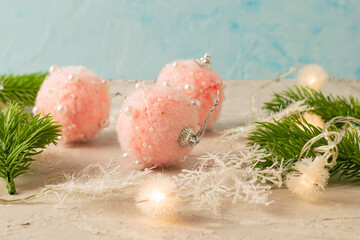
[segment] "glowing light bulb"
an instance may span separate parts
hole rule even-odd
[[[305,66],[299,70],[296,76],[297,83],[300,85],[311,88],[315,90],[319,90],[323,88],[323,86],[327,83],[329,79],[328,74],[325,69],[320,66],[321,65],[314,64],[305,65]]]
[[[154,189],[151,194],[149,198],[150,201],[154,201],[158,203],[159,203],[165,200],[166,198],[165,194],[156,189]]]

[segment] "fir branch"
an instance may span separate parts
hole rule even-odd
[[[21,75],[12,75],[14,74],[6,75],[0,75],[0,83],[2,87],[0,91],[0,102],[7,104],[11,102],[17,102],[22,104],[26,106],[33,106],[38,92],[44,80],[48,73],[46,72],[40,72],[36,73]]]
[[[29,113],[25,112],[25,107],[15,103],[10,105],[6,111],[0,111],[0,177],[6,179],[9,194],[15,194],[16,190],[14,180],[17,176],[24,174],[29,168],[34,159],[35,155],[40,154],[47,145],[52,143],[56,144],[57,139],[60,135],[60,126],[54,124],[51,116],[47,115],[41,119],[39,115],[33,116]]]
[[[310,111],[322,117],[322,119],[326,122],[337,116],[351,116],[356,118],[360,118],[360,104],[358,99],[351,96],[347,100],[346,98],[337,96],[335,97],[332,95],[326,96],[320,91],[316,91],[308,88],[300,87],[296,86],[294,90],[289,88],[279,93],[275,93],[273,98],[271,102],[264,103],[264,109],[265,109],[271,112],[279,112],[284,109],[288,107],[292,103],[298,101],[305,100],[305,104],[309,107],[315,108]]]
[[[302,123],[299,119],[294,116],[291,118],[278,121],[274,120],[274,123],[264,122],[256,123],[256,129],[249,134],[248,140],[250,140],[250,144],[257,144],[263,149],[265,149],[265,153],[272,154],[264,158],[264,162],[258,162],[256,167],[265,168],[270,166],[278,159],[284,159],[284,170],[288,171],[292,165],[296,162],[303,147],[309,140],[321,133],[320,129],[306,122]],[[337,160],[337,164],[330,172],[332,175],[338,172],[341,173],[340,177],[352,178],[355,182],[360,180],[360,154],[359,135],[355,128],[349,127],[351,128],[345,128],[344,136],[338,145],[339,155]],[[327,141],[322,138],[313,145],[312,149],[320,146],[327,145]],[[315,157],[314,153],[310,151],[308,156]],[[337,130],[334,126],[332,130]]]

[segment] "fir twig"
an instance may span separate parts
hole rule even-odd
[[[271,112],[278,112],[284,109],[294,102],[302,100],[305,100],[305,104],[309,107],[313,107],[315,109],[310,111],[322,117],[325,122],[328,121],[337,116],[351,116],[356,118],[360,118],[360,104],[358,99],[351,96],[350,95],[349,99],[342,97],[337,96],[335,97],[332,95],[326,96],[320,91],[316,91],[308,88],[300,87],[296,86],[294,90],[289,88],[279,93],[275,93],[272,101],[264,103],[264,109],[265,109]]]
[[[34,105],[35,100],[38,92],[44,80],[48,73],[47,72],[43,73],[36,73],[21,75],[12,75],[14,74],[6,75],[0,75],[0,82],[1,86],[0,95],[0,101],[5,104],[9,104],[11,102],[17,102],[22,104],[28,106]]]
[[[10,105],[6,111],[0,111],[0,177],[6,179],[9,194],[15,194],[16,190],[14,180],[17,176],[24,174],[29,168],[31,164],[34,160],[34,156],[41,153],[46,146],[51,143],[55,144],[60,134],[60,126],[54,124],[51,116],[47,115],[40,119],[40,115],[32,116],[30,113],[24,112],[25,108],[16,103]]]
[[[320,129],[306,122],[303,123],[295,117],[278,121],[274,121],[274,123],[264,122],[256,123],[256,130],[255,130],[249,134],[248,140],[250,140],[250,144],[256,144],[265,149],[266,153],[271,154],[265,158],[263,162],[258,162],[257,166],[261,168],[267,167],[273,164],[276,159],[284,159],[284,171],[289,170],[292,165],[296,162],[303,147],[309,140],[321,133]],[[359,135],[355,128],[349,127],[351,128],[345,128],[344,136],[338,145],[339,155],[337,161],[337,165],[330,171],[332,175],[339,172],[341,173],[340,177],[352,178],[355,182],[360,180],[360,154]],[[328,144],[326,140],[322,138],[311,147],[313,148],[311,149]],[[315,157],[314,153],[310,150],[309,156]],[[337,130],[334,126],[333,130]]]

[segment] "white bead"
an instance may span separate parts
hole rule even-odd
[[[128,153],[126,152],[124,152],[123,155],[124,159],[125,158],[129,157]]]
[[[127,106],[124,110],[125,114],[129,117],[130,117],[134,116],[135,112],[135,111],[134,107],[130,106]]]
[[[159,103],[154,103],[154,106],[157,107],[159,106]]]
[[[153,126],[152,128],[151,126],[149,129],[150,132],[153,132],[154,130]]]
[[[171,101],[172,97],[171,94],[170,96],[169,94],[168,99],[170,99]]]
[[[162,102],[162,98],[158,98],[157,100],[158,102]]]
[[[110,81],[107,79],[102,79],[102,84],[104,84],[106,86],[110,86]]]
[[[190,84],[186,84],[184,87],[184,91],[187,93],[192,93],[194,90],[194,86]]]
[[[110,120],[109,119],[105,119],[101,121],[101,127],[104,128],[108,127],[110,124]]]
[[[61,135],[56,138],[59,140],[63,137]]]
[[[136,159],[135,164],[137,164],[137,165],[141,164],[141,162],[137,160]]]
[[[179,101],[179,97],[177,96],[173,99],[177,102]]]
[[[175,67],[177,66],[177,62],[176,61],[172,63],[172,66]]]
[[[138,89],[142,89],[146,88],[146,86],[144,82],[138,82],[137,84],[136,82],[135,88]]]
[[[50,74],[51,73],[59,69],[58,68],[56,65],[52,65],[49,69]]]
[[[143,147],[145,147],[146,149],[147,145],[146,143],[145,143],[143,143]]]
[[[148,145],[148,149],[152,149],[152,145]]]
[[[196,99],[192,99],[191,101],[191,105],[195,107],[197,109],[199,109],[201,105],[200,101]]]
[[[71,95],[71,99],[72,97],[73,99],[77,96],[76,95],[72,93]]]
[[[206,86],[206,82],[204,81],[201,82],[202,86]]]
[[[35,115],[39,114],[39,110],[37,106],[34,106],[32,110],[32,113]]]
[[[167,80],[165,81],[164,81],[162,85],[166,87],[168,87],[173,88],[174,86],[174,85],[171,81]]]
[[[58,112],[58,113],[62,114],[66,114],[67,110],[66,106],[62,105],[58,105],[57,104],[56,109]]]
[[[80,80],[78,78],[75,74],[71,74],[68,76],[68,80],[73,83],[76,83]]]
[[[135,128],[136,131],[140,131],[140,129],[137,125]]]
[[[148,110],[146,111],[147,115],[150,115],[150,111]]]
[[[143,160],[146,161],[147,161],[147,157],[143,157]]]

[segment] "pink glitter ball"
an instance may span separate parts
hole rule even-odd
[[[162,84],[168,80],[181,86],[183,90],[191,99],[195,99],[199,101],[200,105],[198,109],[198,124],[202,125],[208,113],[213,105],[214,98],[216,97],[218,90],[220,93],[219,103],[210,117],[207,127],[207,129],[212,129],[216,121],[219,117],[221,110],[223,95],[224,83],[221,77],[212,69],[199,64],[194,60],[179,60],[166,65],[161,71],[157,79],[156,84]]]
[[[172,164],[190,154],[192,150],[191,146],[181,147],[178,141],[181,131],[186,127],[190,127],[196,132],[198,129],[198,120],[196,108],[191,104],[191,100],[181,91],[180,87],[173,84],[167,87],[160,85],[151,85],[147,86],[143,83],[138,83],[136,91],[125,101],[121,109],[118,121],[117,132],[120,144],[128,156],[140,163],[145,167],[156,165],[167,165]]]
[[[110,101],[109,93],[108,89],[110,84],[108,80],[103,79],[87,68],[80,66],[71,66],[59,68],[55,66],[52,66],[49,73],[41,87],[36,99],[36,103],[33,112],[36,113],[41,113],[41,116],[48,114],[52,115],[55,121],[62,125],[62,136],[66,142],[80,142],[89,140],[96,136],[102,128],[107,127],[109,123]]]

